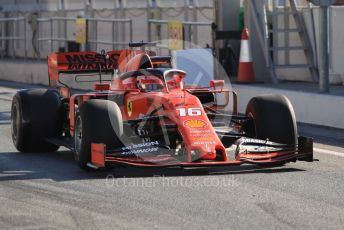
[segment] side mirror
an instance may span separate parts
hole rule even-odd
[[[209,84],[210,84],[210,87],[215,89],[215,88],[219,87],[223,88],[225,85],[225,81],[223,80],[211,80]]]
[[[229,103],[229,91],[225,90],[224,89],[225,85],[225,81],[223,80],[211,80],[209,84],[211,89],[212,87],[215,93],[214,102],[214,104],[212,104],[218,108],[225,108]],[[223,95],[224,93],[224,97],[218,97],[219,94]]]

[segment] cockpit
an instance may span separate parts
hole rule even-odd
[[[150,57],[146,54],[137,54],[127,63],[122,71],[117,78],[114,79],[114,87],[121,89],[138,89],[143,92],[159,92],[165,90],[167,91],[175,89],[183,89],[183,80],[187,74],[184,71],[175,69],[167,68],[156,68],[155,69]]]

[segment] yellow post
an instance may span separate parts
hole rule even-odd
[[[86,19],[84,18],[77,18],[76,21],[76,27],[75,38],[75,42],[81,44],[85,44],[86,42]]]
[[[179,50],[183,49],[183,23],[180,21],[169,21],[168,24],[168,46],[169,50]]]

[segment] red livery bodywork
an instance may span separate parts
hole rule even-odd
[[[115,98],[124,124],[141,138],[139,142],[151,144],[153,147],[147,150],[150,154],[146,155],[136,154],[136,150],[132,153],[125,152],[125,147],[133,143],[124,143],[116,149],[108,149],[105,143],[91,143],[91,154],[89,163],[97,167],[105,167],[109,165],[128,165],[142,167],[170,167],[174,166],[191,167],[202,167],[240,165],[245,163],[260,164],[267,164],[284,163],[299,160],[313,160],[312,139],[300,137],[298,145],[290,146],[277,143],[266,145],[267,150],[251,151],[239,146],[240,140],[245,137],[242,127],[253,120],[249,117],[237,115],[237,100],[236,93],[226,89],[223,80],[214,80],[209,83],[209,87],[194,87],[184,85],[184,79],[187,74],[181,70],[169,68],[156,68],[157,66],[169,64],[169,58],[156,56],[155,52],[126,50],[99,53],[91,52],[51,53],[48,57],[49,78],[51,86],[59,85],[59,73],[75,74],[90,73],[107,73],[113,75],[111,82],[96,82],[92,92],[72,94],[70,89],[64,85],[60,86],[60,94],[68,106],[68,121],[65,135],[73,140],[75,133],[75,117],[78,109],[84,102],[94,99],[104,99]],[[211,116],[231,119],[236,121],[231,130],[224,134],[219,132],[214,126],[216,122]],[[239,145],[232,160],[228,155],[228,143],[222,139],[225,137],[235,139],[230,145]],[[230,95],[233,95],[231,115],[223,113],[224,108],[228,107]],[[224,95],[224,103],[220,105],[216,100],[216,95]],[[172,140],[165,141],[163,135],[173,136]],[[250,145],[261,147],[265,145],[258,142]],[[159,152],[163,146],[167,146],[164,151]],[[131,140],[130,135],[126,137],[126,141]],[[153,153],[150,149],[160,149]],[[166,142],[176,142],[169,145]]]

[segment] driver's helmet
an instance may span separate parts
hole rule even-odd
[[[155,76],[142,76],[144,77],[139,77],[137,80],[137,85],[139,89],[150,92],[153,91],[161,91],[163,88],[163,81],[157,77]]]

